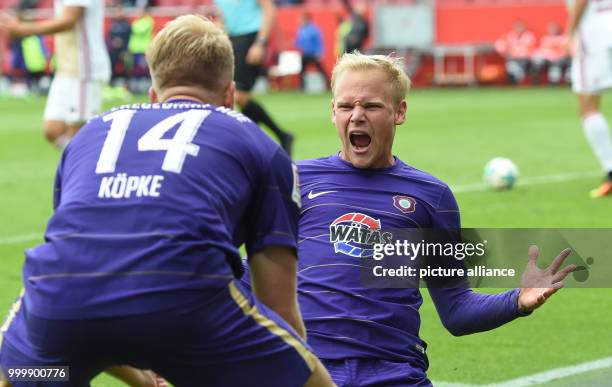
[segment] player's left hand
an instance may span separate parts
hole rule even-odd
[[[571,253],[571,249],[566,249],[561,252],[546,269],[540,269],[537,265],[537,261],[539,254],[539,249],[535,244],[529,247],[529,260],[521,279],[521,287],[518,299],[518,309],[522,312],[530,312],[536,309],[546,302],[548,298],[564,286],[563,279],[577,268],[576,265],[571,264],[559,270],[564,261]]]
[[[262,64],[264,60],[266,50],[265,49],[265,45],[255,42],[249,49],[246,58],[246,62],[250,65],[256,66]]]

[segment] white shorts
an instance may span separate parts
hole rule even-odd
[[[70,124],[82,122],[86,121],[100,113],[102,102],[102,93],[105,82],[100,81],[91,81],[60,76],[56,76],[53,80],[50,88],[44,113],[44,120],[59,120]]]
[[[612,88],[612,48],[608,48],[586,53],[580,53],[573,58],[571,72],[572,90],[576,93],[596,95],[608,88]]]

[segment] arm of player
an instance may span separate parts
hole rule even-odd
[[[588,3],[588,0],[575,0],[575,5],[568,10],[568,22],[566,28],[566,39],[565,54],[566,56],[570,54],[572,49],[573,43],[573,37]]]
[[[576,269],[576,265],[569,265],[561,270],[559,269],[565,259],[571,253],[569,249],[564,250],[558,255],[550,266],[545,269],[537,268],[538,247],[531,246],[529,252],[529,260],[521,281],[521,289],[515,289],[497,294],[479,294],[468,288],[430,288],[429,290],[443,324],[453,335],[458,336],[494,329],[519,317],[527,315],[540,306],[553,294],[564,285],[562,280],[570,273]]]
[[[62,15],[55,18],[36,22],[23,22],[14,17],[5,14],[0,16],[0,29],[6,29],[12,37],[21,37],[33,35],[42,35],[53,34],[73,29],[77,23],[84,15],[84,8],[77,6],[65,6]]]
[[[538,268],[537,261],[539,254],[539,248],[534,245],[530,247],[528,252],[529,260],[521,279],[521,287],[518,299],[518,309],[523,313],[527,313],[536,309],[545,303],[547,299],[564,286],[563,279],[570,273],[576,270],[577,266],[572,264],[565,267],[559,270],[564,261],[571,253],[570,249],[563,250],[553,261],[550,266],[544,269]]]
[[[460,336],[494,329],[521,316],[527,315],[519,311],[517,302],[520,290],[516,289],[496,294],[479,294],[468,288],[428,288],[444,327],[454,336]]]
[[[306,338],[305,328],[301,316],[297,300],[297,258],[293,249],[288,247],[274,246],[269,246],[252,255],[249,260],[251,283],[255,296],[262,302],[282,317],[285,321],[291,325],[302,338]]]
[[[260,6],[263,14],[261,26],[259,30],[255,41],[248,51],[246,59],[247,63],[254,65],[261,65],[265,59],[266,47],[269,40],[276,16],[276,8],[272,0],[257,0]]]

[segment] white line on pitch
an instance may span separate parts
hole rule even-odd
[[[603,172],[599,171],[586,171],[582,172],[578,172],[532,177],[519,178],[516,186],[527,186],[552,183],[566,182],[575,180],[586,179],[601,176],[603,176]],[[472,184],[456,185],[451,187],[454,193],[461,193],[483,191],[492,189],[483,183],[474,183]]]
[[[593,371],[612,367],[612,357],[605,358],[572,366],[558,368],[535,374],[506,381],[505,382],[488,385],[487,387],[519,387],[536,385],[560,379]]]
[[[481,384],[468,384],[451,382],[437,381],[432,381],[435,387],[524,387],[538,385],[565,378],[598,370],[612,367],[612,357],[608,357],[575,365],[553,369],[546,371],[497,383],[483,385]]]
[[[29,234],[18,235],[5,237],[0,237],[0,245],[7,245],[16,244],[33,241],[42,239],[42,233],[33,233]]]

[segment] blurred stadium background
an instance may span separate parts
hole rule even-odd
[[[463,227],[519,227],[612,228],[612,206],[609,199],[591,200],[587,194],[603,177],[581,131],[575,99],[568,86],[533,85],[529,76],[517,86],[507,86],[503,58],[494,48],[494,42],[510,30],[514,20],[521,20],[538,37],[543,36],[550,21],[564,25],[567,15],[563,0],[453,0],[419,1],[390,0],[366,2],[366,18],[370,24],[370,34],[363,51],[375,53],[395,52],[404,57],[415,87],[408,97],[408,122],[398,129],[394,153],[411,165],[439,176],[453,187],[462,211]],[[553,386],[609,386],[612,379],[612,289],[564,289],[532,317],[525,318],[491,332],[456,339],[444,330],[429,299],[424,300],[422,336],[429,344],[430,378],[459,385],[499,383],[514,379],[509,385],[530,385],[522,377],[600,359],[607,361],[605,366],[568,377],[542,383]],[[0,317],[19,293],[23,250],[39,242],[52,210],[52,181],[60,154],[44,140],[40,129],[45,97],[18,86],[24,76],[11,66],[11,53],[6,37],[1,37],[2,79],[0,90],[0,302]],[[339,148],[330,117],[330,96],[316,73],[308,73],[306,93],[298,91],[298,74],[277,67],[278,72],[262,78],[260,99],[279,122],[296,136],[294,159],[326,156]],[[284,1],[279,6],[269,57],[270,68],[276,66],[282,52],[293,51],[300,15],[307,11],[323,33],[326,50],[321,62],[328,73],[334,64],[336,31],[347,11],[341,1],[306,0],[302,2]],[[518,186],[509,191],[493,192],[481,183],[482,169],[486,161],[499,155],[512,159],[521,170]],[[173,16],[190,12],[215,14],[211,0],[156,0],[151,10],[157,30]],[[32,18],[51,16],[52,0],[29,1]],[[108,93],[106,107],[146,99],[145,95]],[[92,386],[115,386],[120,384],[102,375]],[[14,9],[18,1],[0,0],[0,10]],[[129,3],[125,13],[132,20],[139,11]],[[612,107],[604,97],[603,113],[611,119]],[[543,251],[548,258],[557,252]]]

